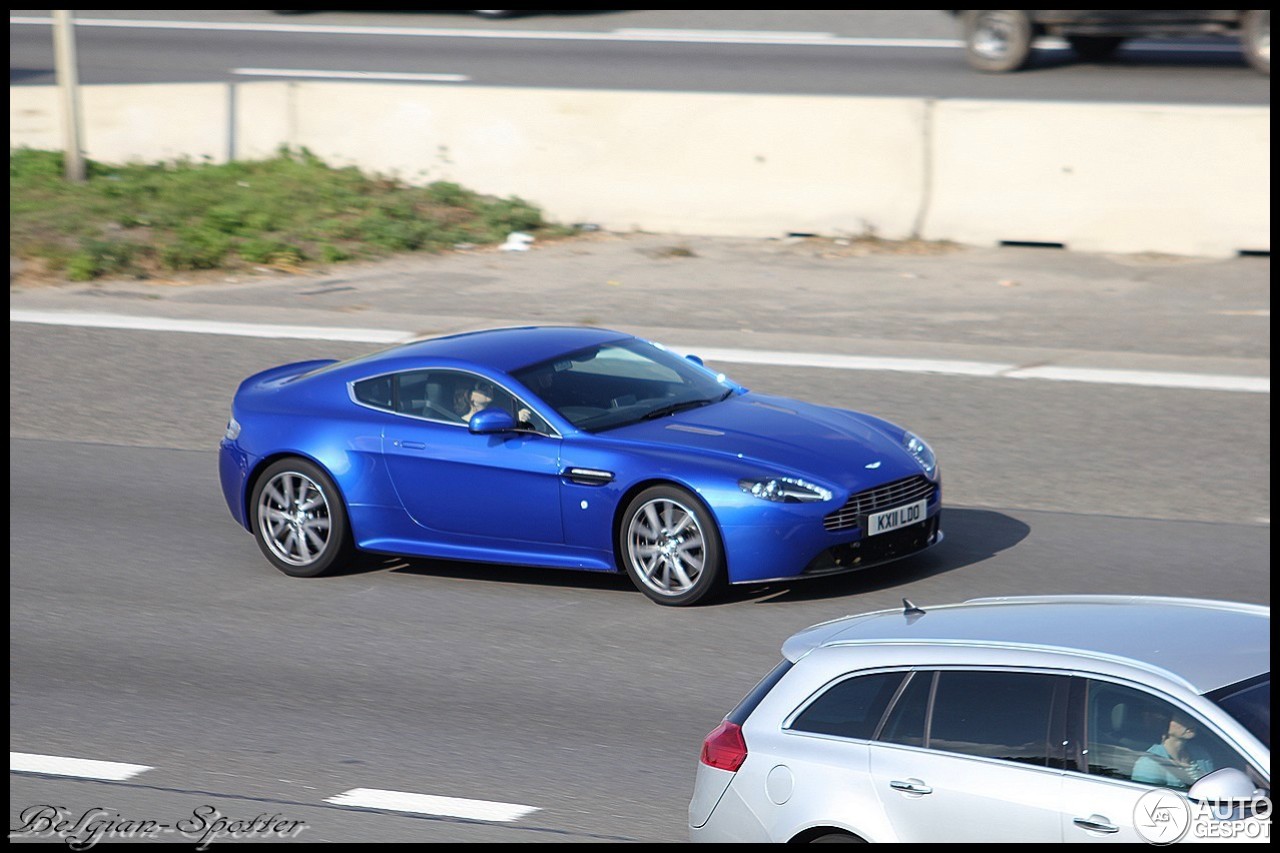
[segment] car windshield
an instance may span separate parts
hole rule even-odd
[[[1270,672],[1212,692],[1207,696],[1243,725],[1269,749],[1270,745]]]
[[[511,374],[575,427],[590,432],[598,432],[719,402],[732,394],[735,387],[705,369],[657,345],[636,339],[590,347],[516,371]]]

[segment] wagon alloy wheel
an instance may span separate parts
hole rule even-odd
[[[652,599],[663,604],[678,605],[691,604],[702,599],[719,585],[721,573],[721,549],[717,532],[706,510],[689,494],[673,487],[654,487],[643,492],[632,501],[624,514],[620,550],[628,572],[639,589]]]
[[[275,566],[287,574],[306,577],[322,574],[349,553],[347,524],[340,498],[331,480],[317,467],[303,460],[284,460],[275,464],[262,474],[255,489],[252,516],[254,532],[261,550]]]

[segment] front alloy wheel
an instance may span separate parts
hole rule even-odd
[[[1026,12],[1019,10],[966,10],[963,16],[963,25],[967,59],[971,67],[981,71],[996,73],[1015,71],[1025,66],[1030,57],[1033,35],[1033,26]]]
[[[332,482],[317,466],[300,459],[287,459],[273,464],[260,476],[254,491],[252,507],[252,526],[260,548],[271,563],[287,574],[300,577],[311,577],[321,575],[350,554],[348,528],[340,496]]]
[[[626,569],[636,586],[651,599],[661,604],[675,606],[692,604],[703,599],[720,585],[722,574],[721,544],[714,522],[695,496],[675,487],[660,486],[644,490],[630,503],[623,516],[620,532],[619,549]]]

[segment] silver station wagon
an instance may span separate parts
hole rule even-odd
[[[704,741],[689,812],[692,841],[799,842],[1052,842],[1119,841],[1163,843],[1212,837],[1270,840],[1270,607],[1189,599],[1107,596],[1048,596],[981,600],[921,609],[904,600],[903,608],[837,619],[797,633],[782,646],[784,659]],[[1217,809],[1211,824],[1202,820],[1206,808]]]

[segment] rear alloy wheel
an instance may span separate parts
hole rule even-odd
[[[1250,10],[1245,13],[1242,24],[1242,44],[1246,58],[1254,69],[1269,76],[1270,69],[1269,54],[1270,43],[1269,36],[1269,26],[1270,10]]]
[[[626,570],[639,590],[659,604],[677,606],[694,604],[718,589],[723,581],[722,548],[715,524],[709,513],[691,493],[673,486],[656,486],[643,491],[632,500],[623,513],[618,533],[620,554]]]
[[[963,26],[967,60],[972,67],[980,71],[997,73],[1015,71],[1023,67],[1030,57],[1033,34],[1032,24],[1026,12],[1019,10],[966,10],[963,16]]]
[[[274,463],[259,477],[253,493],[251,507],[251,525],[260,548],[269,561],[281,571],[294,577],[314,577],[324,573],[351,556],[350,532],[341,497],[331,479],[317,466],[303,459],[291,458]]]

